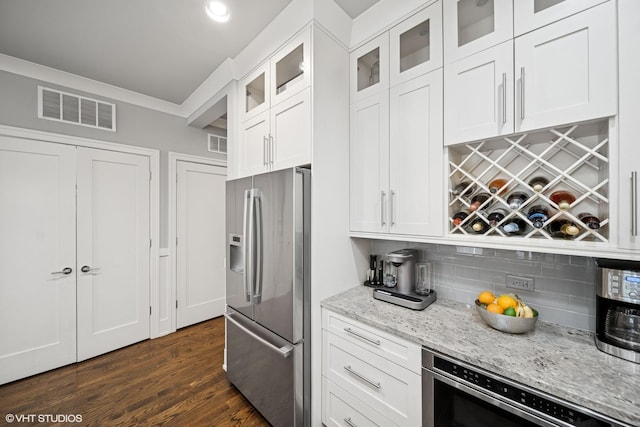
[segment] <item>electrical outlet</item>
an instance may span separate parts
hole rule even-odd
[[[535,283],[533,278],[522,277],[518,276],[511,275],[507,274],[506,277],[506,287],[516,289],[530,291],[535,291]]]

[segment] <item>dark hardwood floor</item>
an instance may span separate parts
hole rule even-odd
[[[38,425],[37,415],[43,414],[82,415],[82,423],[65,423],[61,425],[95,425],[104,426],[127,425],[216,426],[269,426],[267,422],[228,381],[222,368],[224,343],[224,318],[221,317],[182,329],[165,337],[141,342],[92,359],[0,386],[0,425],[6,425],[6,414],[23,415],[37,414],[34,423],[15,422],[11,425]]]

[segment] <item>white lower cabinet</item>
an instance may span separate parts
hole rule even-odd
[[[323,310],[323,347],[322,351],[323,397],[322,417],[324,425],[384,425],[417,426],[421,425],[421,391],[420,346],[329,311]]]

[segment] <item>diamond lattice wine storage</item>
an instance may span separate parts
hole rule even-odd
[[[484,215],[482,211],[490,206],[490,211],[503,208],[507,213],[497,221],[490,221],[483,236],[500,237],[520,235],[512,232],[510,224],[519,223],[518,230],[527,229],[521,235],[527,239],[555,239],[546,226],[557,220],[565,220],[575,224],[580,231],[573,240],[603,243],[609,242],[609,153],[608,120],[602,120],[530,133],[453,146],[449,148],[449,165],[450,195],[449,207],[450,223],[450,234],[473,234],[469,226]],[[489,183],[500,177],[506,181],[501,187],[509,187],[509,194],[489,193]],[[463,196],[454,189],[462,180],[477,189],[473,197]],[[599,228],[586,224],[591,220],[583,212],[588,212],[600,219]],[[525,194],[515,204],[510,197],[517,193]],[[539,185],[542,176],[549,177],[547,184]],[[457,212],[470,211],[466,217],[460,218]],[[474,204],[478,198],[484,199],[480,205]],[[571,197],[558,197],[569,192]]]

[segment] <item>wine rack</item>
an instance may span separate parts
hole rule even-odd
[[[449,233],[456,235],[477,235],[471,225],[479,220],[484,221],[481,236],[515,239],[540,239],[609,242],[609,155],[608,120],[601,120],[527,133],[519,134],[449,147]],[[549,231],[549,225],[555,220],[566,220],[578,227],[579,232],[572,236],[558,238]],[[538,204],[548,209],[548,217],[541,228],[536,228],[528,217],[529,210]],[[564,189],[576,197],[568,206],[562,206],[551,200],[551,194]],[[519,235],[508,234],[503,227],[515,218],[520,218],[525,224],[525,230]],[[525,192],[529,197],[515,210],[507,202],[509,195],[515,192]],[[600,227],[594,230],[577,217],[584,212],[597,216],[600,221]],[[470,209],[472,196],[484,192],[492,196],[482,203],[476,210]],[[487,218],[489,213],[499,208],[507,211],[498,223],[491,223]],[[529,183],[533,178],[541,176],[549,182],[536,192]],[[506,183],[492,193],[488,184],[497,179],[504,179]],[[468,215],[462,221],[453,219],[457,212],[464,212]],[[458,193],[453,189],[464,181],[470,184]]]

